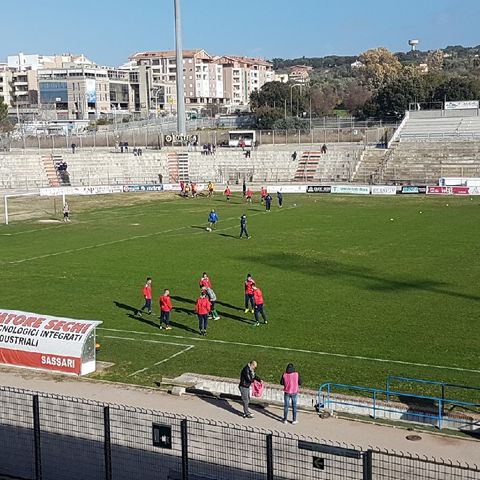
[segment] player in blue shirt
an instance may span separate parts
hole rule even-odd
[[[247,238],[247,239],[251,238],[249,234],[248,235],[247,224],[247,220],[246,215],[242,215],[240,219],[240,237],[241,239],[244,234]]]
[[[213,208],[209,214],[208,219],[209,226],[208,224],[207,230],[210,231],[215,228],[216,224],[218,220],[218,216],[215,210]]]

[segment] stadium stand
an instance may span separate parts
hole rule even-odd
[[[437,184],[439,177],[476,177],[480,175],[480,142],[400,142],[399,144],[393,145],[387,155],[382,177],[386,183],[400,183],[409,182]]]
[[[21,153],[10,152],[0,155],[0,188],[25,190],[41,187],[53,186],[61,184],[55,169],[55,162],[59,159],[67,161],[69,180],[72,186],[165,183],[173,183],[190,180],[197,182],[237,182],[244,178],[251,182],[273,182],[310,181],[321,182],[350,181],[360,157],[362,146],[345,144],[330,146],[327,153],[320,156],[316,165],[307,176],[302,173],[302,151],[309,152],[310,148],[298,145],[299,157],[295,162],[291,157],[293,147],[277,148],[267,147],[255,149],[247,159],[241,149],[218,149],[216,155],[202,155],[200,151],[158,150],[144,150],[142,155],[136,156],[129,152],[122,154],[105,149],[89,150],[78,149],[74,155],[67,153],[57,156],[36,151]]]
[[[352,181],[358,183],[366,184],[373,183],[380,183],[382,179],[382,170],[386,159],[387,149],[367,148],[362,154],[360,160],[357,164],[357,166],[352,176]]]
[[[420,140],[439,141],[445,140],[456,141],[475,140],[480,141],[480,117],[441,117],[439,118],[409,118],[405,124],[400,134],[400,141],[416,141]]]

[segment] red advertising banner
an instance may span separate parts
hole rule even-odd
[[[470,187],[466,186],[428,186],[426,194],[447,195],[470,195]]]
[[[56,355],[50,355],[19,350],[13,350],[2,348],[0,348],[0,363],[19,366],[57,371],[68,373],[81,374],[81,358]]]
[[[17,366],[35,368],[82,375],[95,371],[95,328],[103,322],[41,315],[29,312],[0,309],[0,363]]]

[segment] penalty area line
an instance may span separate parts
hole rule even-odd
[[[345,354],[333,352],[318,351],[303,349],[298,349],[286,347],[270,345],[252,344],[241,342],[213,339],[188,337],[179,335],[169,335],[170,338],[182,339],[190,341],[205,342],[226,345],[230,345],[243,346],[253,348],[259,348],[269,350],[283,351],[297,353],[303,353],[324,356],[329,356],[338,358],[353,359],[363,361],[368,361],[380,363],[395,364],[444,370],[456,371],[472,373],[480,373],[480,369],[471,369],[459,367],[405,361],[401,360],[379,358]],[[162,335],[157,333],[153,333],[98,327],[97,330],[102,330],[114,332],[119,332],[138,335]]]
[[[128,377],[131,377],[148,370],[154,367],[164,363],[176,357],[185,353],[194,348],[194,345],[188,345],[170,342],[153,340],[140,340],[141,342],[146,343],[162,344],[186,347],[179,351],[155,363],[150,367],[143,368],[136,371],[128,375]],[[103,338],[115,339],[129,341],[139,341],[138,339],[129,337],[124,337],[104,335]]]

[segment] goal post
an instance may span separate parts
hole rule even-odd
[[[8,194],[4,195],[4,221],[5,225],[9,225],[11,217],[11,214],[9,210],[9,200],[16,198],[30,197],[34,197],[36,196],[40,198],[40,194],[39,191],[35,191],[37,192],[20,193]]]

